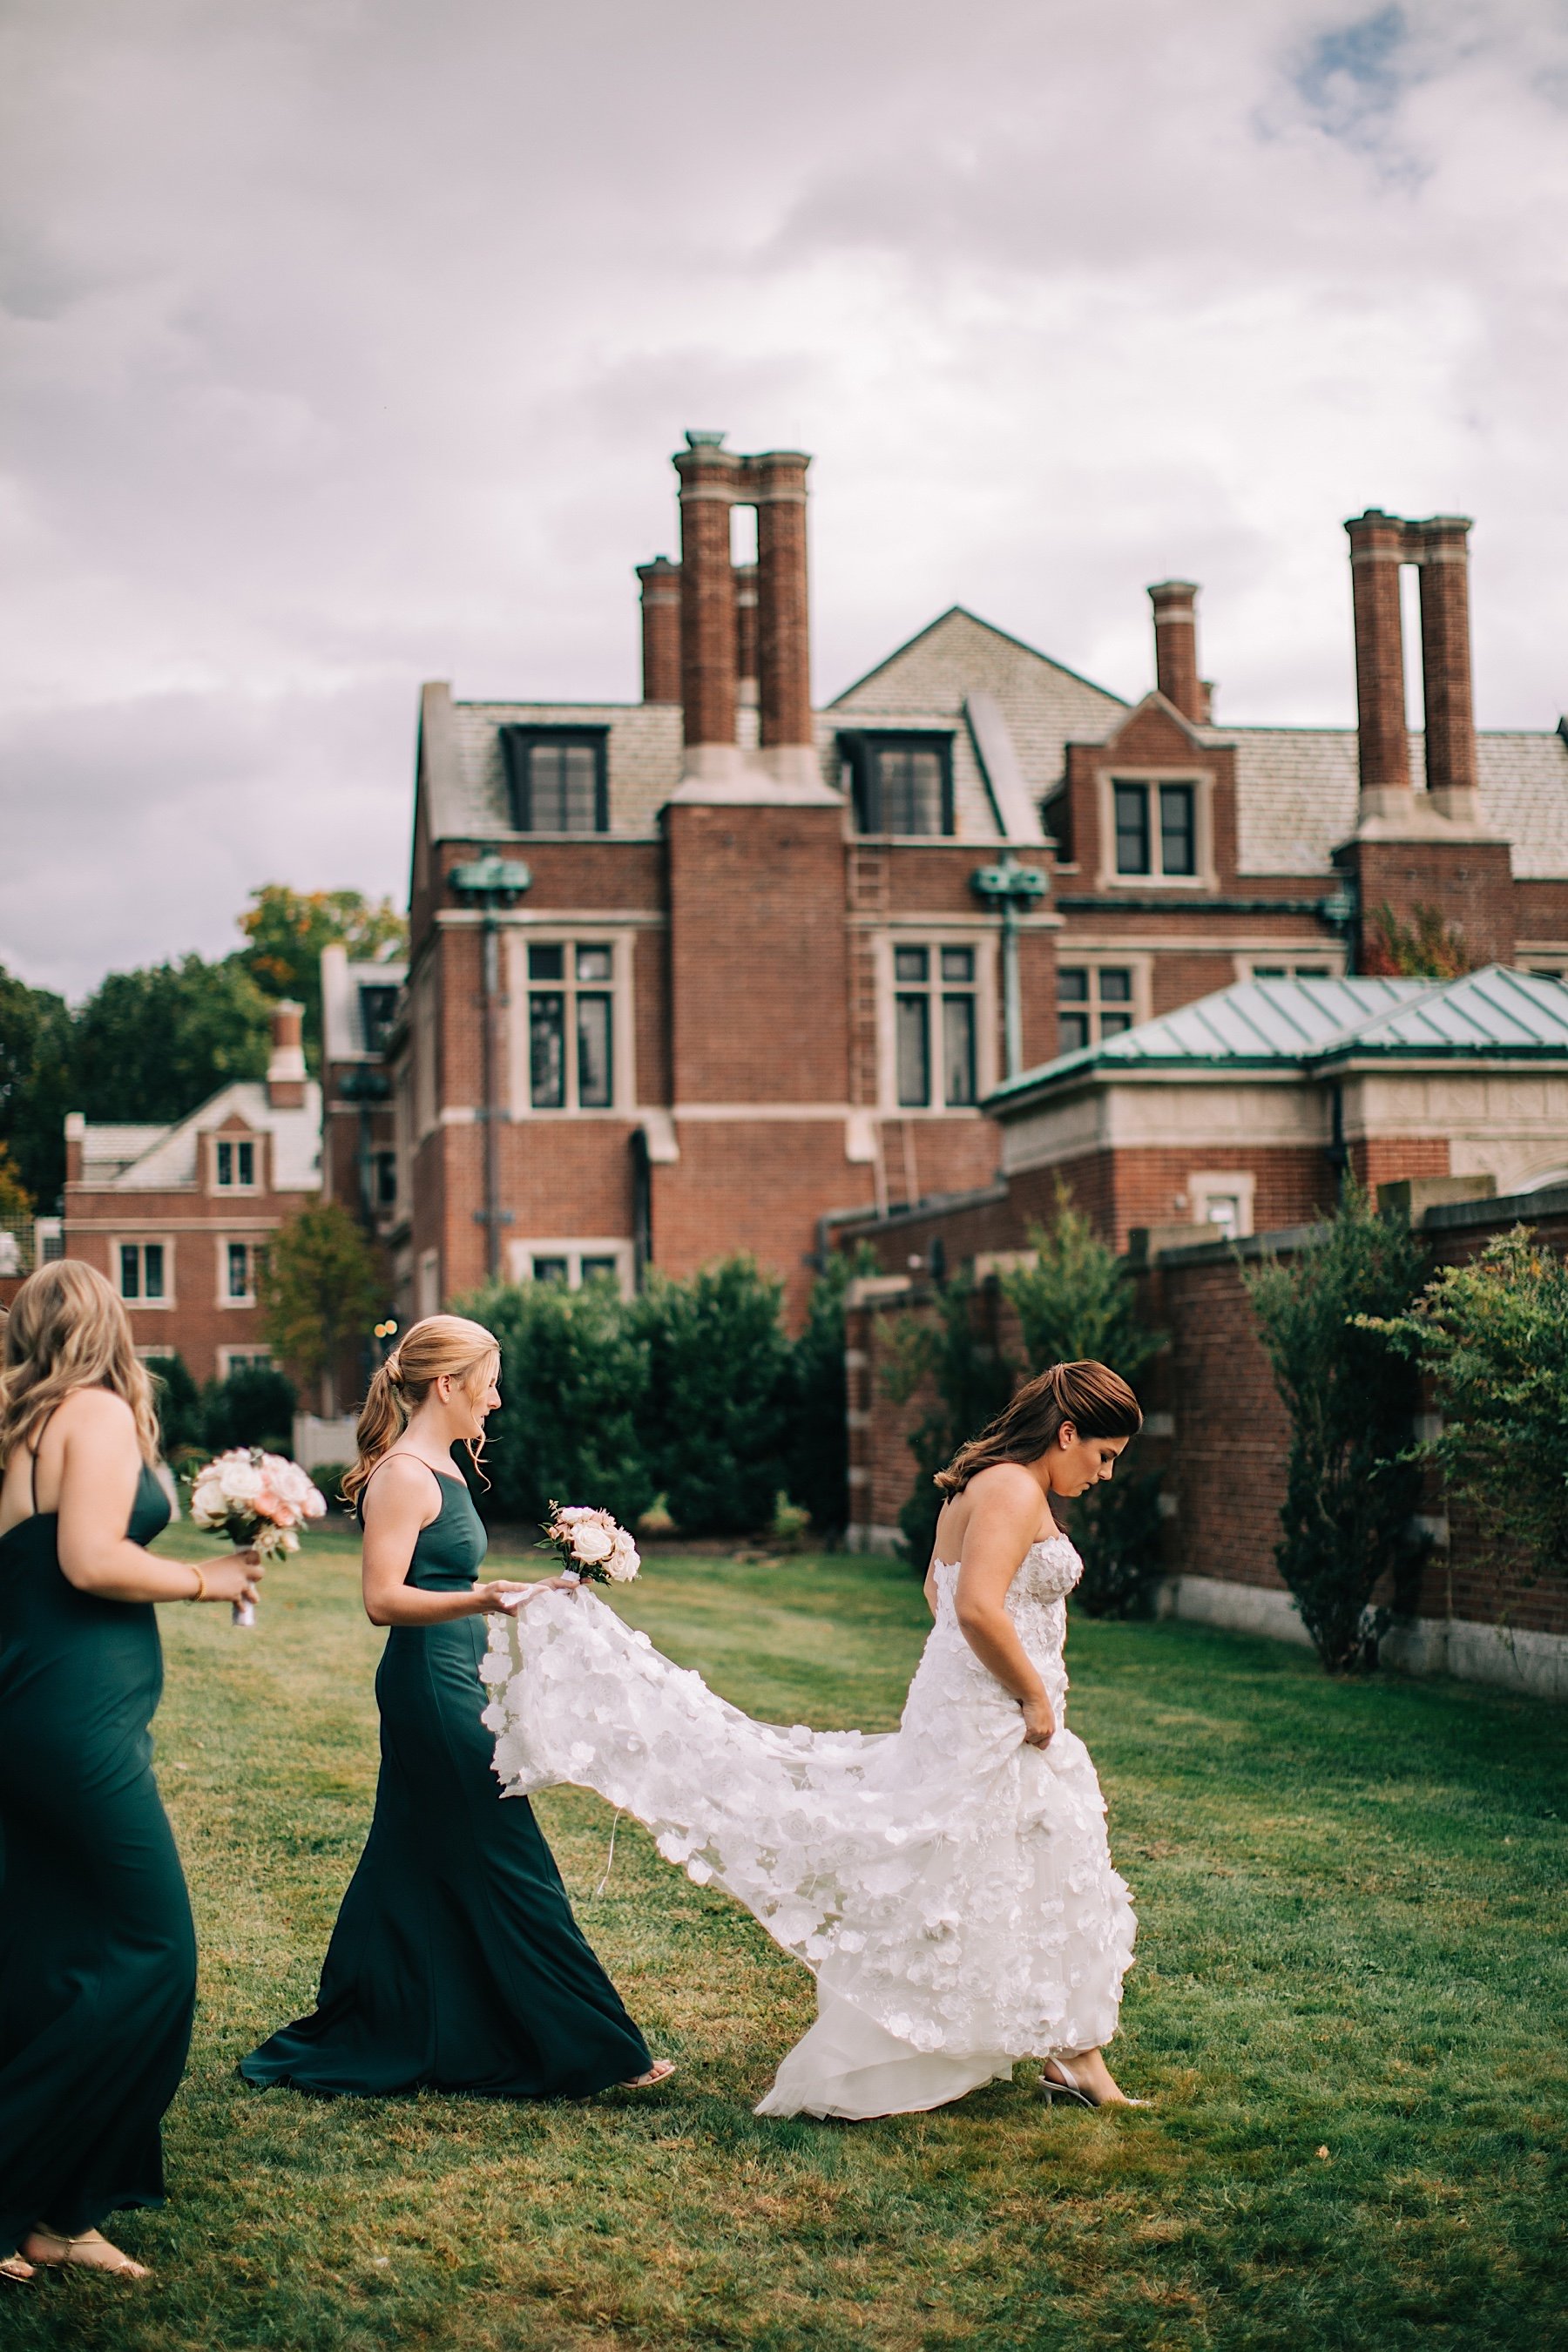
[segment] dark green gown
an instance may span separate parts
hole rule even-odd
[[[582,2096],[639,2075],[651,2064],[646,2044],[575,1922],[557,1869],[526,1799],[502,1798],[492,1767],[493,1740],[479,1720],[487,1695],[478,1675],[487,1639],[481,1617],[391,1628],[374,1684],[381,1717],[381,1766],[371,1832],[329,1943],[314,2013],[279,2030],[240,2063],[240,2073],[256,2086],[284,2083],[307,2092],[384,2096],[431,2089],[496,2097]],[[488,1543],[466,1485],[444,1477],[439,1516],[419,1534],[405,1581],[429,1591],[470,1589]]]
[[[161,2120],[181,2079],[189,2042],[195,1984],[195,1946],[185,1881],[152,1769],[151,1721],[161,1696],[163,1666],[153,1604],[105,1600],[73,1588],[58,1568],[57,1515],[36,1513],[0,1537],[0,2253],[9,2252],[40,2219],[72,2234],[98,2226],[112,2210],[163,2202]],[[169,1522],[169,1506],[153,1473],[143,1467],[126,1534],[145,1545]]]

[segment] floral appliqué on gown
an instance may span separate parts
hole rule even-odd
[[[1098,2047],[1113,2034],[1136,1927],[1127,1888],[1110,1864],[1100,1785],[1087,1748],[1065,1723],[1066,1597],[1083,1571],[1076,1549],[1060,1534],[1029,1548],[1005,1599],[1016,1630],[1047,1688],[1059,1727],[1045,1750],[1025,1745],[1020,1708],[963,1639],[954,1611],[955,1564],[936,1563],[937,1612],[896,1733],[822,1732],[756,1723],[668,1660],[587,1590],[544,1594],[493,1628],[481,1674],[493,1693],[483,1721],[497,1735],[495,1768],[509,1795],[565,1781],[590,1788],[647,1825],[665,1858],[735,1897],[817,1977],[818,2020],[785,2059],[758,2113],[864,2116],[931,2108],[1011,2072],[1015,2061]]]

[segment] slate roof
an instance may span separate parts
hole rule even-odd
[[[1218,1067],[1307,1071],[1350,1059],[1519,1058],[1568,1061],[1568,987],[1548,977],[1492,966],[1451,980],[1385,979],[1258,980],[1237,983],[1103,1042],[1060,1056],[1005,1084],[985,1106],[1005,1116],[1064,1081],[1089,1074],[1152,1074]]]

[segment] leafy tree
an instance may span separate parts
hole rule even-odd
[[[875,1252],[864,1242],[854,1255],[831,1252],[811,1290],[805,1327],[791,1349],[786,1482],[789,1495],[807,1510],[818,1534],[842,1532],[848,1521],[847,1396],[845,1365],[845,1298],[849,1282],[858,1276],[879,1271]]]
[[[0,1225],[22,1223],[30,1219],[36,1211],[33,1197],[22,1181],[20,1171],[8,1146],[0,1141]]]
[[[213,1454],[240,1446],[259,1446],[287,1454],[291,1451],[292,1420],[297,1402],[294,1386],[284,1373],[267,1364],[237,1364],[224,1381],[209,1382],[202,1396],[202,1442]]]
[[[974,1284],[966,1275],[950,1280],[937,1295],[934,1318],[906,1314],[894,1328],[892,1360],[882,1373],[884,1391],[895,1402],[908,1403],[928,1380],[933,1391],[926,1411],[906,1440],[918,1465],[917,1483],[899,1515],[905,1556],[922,1575],[929,1561],[943,1496],[931,1482],[963,1441],[993,1420],[1013,1392],[1017,1367],[995,1347],[978,1339],[974,1328]]]
[[[1094,1230],[1058,1178],[1053,1223],[1029,1228],[1034,1264],[1002,1276],[1001,1286],[1018,1316],[1031,1375],[1053,1363],[1093,1359],[1110,1364],[1136,1389],[1139,1376],[1163,1345],[1163,1338],[1138,1319],[1134,1283],[1126,1265]],[[1076,1599],[1090,1615],[1129,1616],[1143,1613],[1162,1569],[1158,1473],[1140,1471],[1133,1462],[1074,1506],[1071,1536],[1086,1564]]]
[[[136,1122],[173,1121],[185,1116],[226,1084],[264,1077],[269,1051],[269,1009],[266,999],[237,957],[210,964],[193,952],[176,962],[108,975],[77,1016],[71,1063],[71,1107],[98,1120]]]
[[[1472,1510],[1487,1539],[1523,1549],[1536,1565],[1568,1570],[1568,1460],[1563,1448],[1568,1422],[1568,1264],[1522,1225],[1490,1242],[1475,1260],[1437,1271],[1405,1313],[1363,1323],[1429,1377],[1444,1426],[1420,1452],[1441,1466],[1447,1495]]]
[[[648,1444],[654,1478],[678,1527],[686,1534],[744,1533],[770,1526],[783,1483],[789,1349],[781,1323],[782,1286],[740,1255],[709,1267],[685,1282],[655,1276],[638,1307],[637,1324],[649,1344]]]
[[[202,1446],[202,1393],[187,1364],[178,1351],[149,1360],[147,1368],[152,1377],[160,1431],[161,1450],[165,1460],[176,1464],[181,1455]]]
[[[1339,1209],[1318,1242],[1287,1261],[1269,1258],[1246,1280],[1292,1431],[1277,1562],[1326,1668],[1342,1672],[1361,1664],[1365,1653],[1364,1613],[1384,1573],[1406,1570],[1419,1556],[1410,1524],[1419,1504],[1421,1473],[1411,1454],[1411,1422],[1418,1402],[1416,1378],[1378,1326],[1405,1314],[1421,1286],[1423,1260],[1406,1223],[1377,1215],[1363,1191],[1348,1183]]]
[[[12,1154],[19,1182],[34,1202],[53,1211],[58,1206],[64,1177],[63,1122],[70,1105],[71,1016],[64,1000],[49,992],[33,989],[0,966],[0,1139]]]
[[[269,997],[296,999],[304,1006],[304,1035],[312,1068],[319,1066],[321,1035],[321,956],[326,945],[342,943],[355,961],[369,961],[402,951],[406,946],[406,924],[387,898],[373,902],[353,888],[303,893],[273,882],[252,891],[250,906],[239,920],[248,943],[241,956],[252,978]]]
[[[502,1346],[501,1409],[491,1420],[484,1467],[492,1483],[487,1507],[507,1517],[542,1523],[550,1502],[584,1503],[608,1509],[624,1524],[632,1526],[653,1501],[656,1490],[644,1444],[650,1351],[647,1337],[610,1282],[591,1282],[574,1293],[557,1284],[493,1285],[458,1303],[457,1309],[490,1328]]]
[[[1384,902],[1377,908],[1363,950],[1363,969],[1371,976],[1392,976],[1442,980],[1460,976],[1473,968],[1474,961],[1466,945],[1462,928],[1447,919],[1439,907],[1419,903],[1412,909],[1413,920],[1407,925],[1400,921],[1390,904]]]
[[[303,1391],[330,1382],[346,1354],[358,1355],[386,1297],[386,1279],[381,1258],[356,1219],[338,1202],[325,1202],[301,1209],[274,1237],[258,1284],[264,1332],[274,1354]]]

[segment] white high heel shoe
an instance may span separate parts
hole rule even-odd
[[[1055,2068],[1058,2080],[1048,2072],[1042,2072],[1039,2087],[1041,2095],[1051,2106],[1060,2101],[1095,2110],[1104,2105],[1124,2105],[1133,2107],[1146,2107],[1153,2103],[1139,2098],[1107,2103],[1098,2099],[1074,2076],[1068,2063],[1058,2056],[1046,2061],[1047,2068]]]

